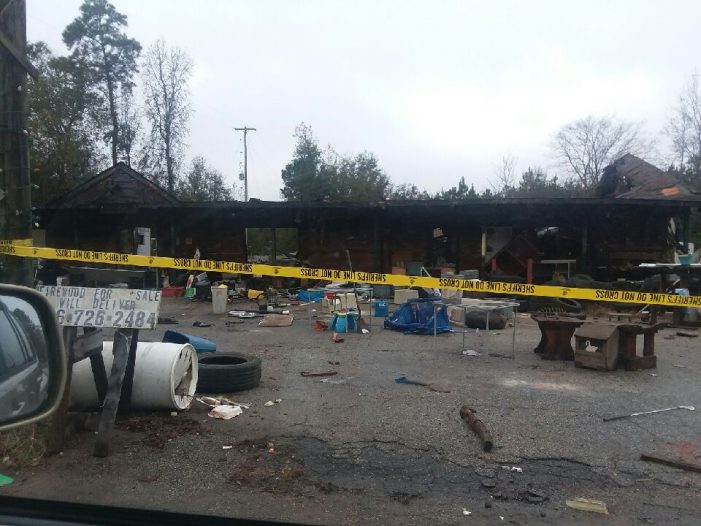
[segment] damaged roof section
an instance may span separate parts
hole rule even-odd
[[[108,206],[115,206],[154,207],[165,206],[170,207],[179,205],[180,201],[173,195],[128,166],[122,161],[110,168],[85,181],[70,191],[46,205],[46,208],[62,209],[71,208],[100,208]]]
[[[597,186],[596,193],[597,197],[614,197],[618,199],[661,199],[666,200],[701,201],[701,195],[694,193],[685,186],[672,174],[668,173],[645,161],[631,154],[626,154],[614,162],[605,169]]]

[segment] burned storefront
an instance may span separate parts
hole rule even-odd
[[[348,269],[349,255],[354,269],[378,272],[440,275],[470,271],[483,277],[505,275],[536,283],[551,279],[554,274],[586,273],[598,279],[612,280],[625,274],[625,270],[643,262],[674,262],[676,254],[685,253],[695,233],[689,230],[690,217],[701,205],[701,197],[691,193],[670,176],[634,156],[625,156],[607,170],[596,197],[393,201],[361,203],[240,201],[191,203],[181,201],[122,163],[101,173],[39,210],[46,246],[191,258],[197,252],[202,258],[231,261],[260,261],[339,269]]]

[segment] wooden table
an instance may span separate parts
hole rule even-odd
[[[618,325],[619,335],[619,357],[626,370],[634,370],[656,368],[656,359],[654,341],[655,334],[661,329],[668,325],[664,323],[658,323],[650,325],[638,323],[623,323]],[[643,334],[643,355],[638,357],[636,349],[636,338],[638,334]]]
[[[541,331],[541,339],[538,345],[534,350],[535,353],[541,354],[541,359],[546,360],[561,360],[570,361],[574,360],[574,350],[571,344],[572,337],[576,329],[586,322],[586,321],[575,318],[560,315],[552,316],[534,314],[530,317],[538,323],[539,328]]]

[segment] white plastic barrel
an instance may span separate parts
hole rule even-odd
[[[222,314],[227,312],[227,303],[228,287],[212,287],[211,289],[213,312],[215,314]]]
[[[132,390],[131,406],[136,409],[156,410],[160,409],[183,410],[191,404],[196,390],[198,375],[197,353],[189,343],[182,344],[155,342],[141,342],[137,344],[135,367]],[[98,397],[89,358],[74,364],[70,392],[72,406],[81,409],[98,409]],[[106,340],[103,344],[103,355],[108,379],[109,379],[113,358],[112,350],[113,342]]]

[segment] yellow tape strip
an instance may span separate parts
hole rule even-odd
[[[416,287],[448,289],[499,294],[561,298],[598,301],[701,308],[701,296],[683,296],[672,294],[591,289],[472,280],[453,278],[437,278],[301,267],[293,267],[206,260],[199,260],[67,249],[59,249],[0,243],[0,253],[21,257],[76,261],[117,265],[125,265],[194,271],[210,271],[291,278],[312,279]]]

